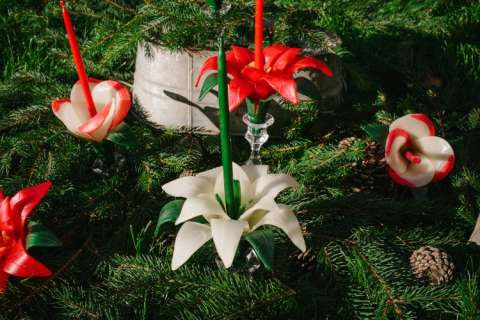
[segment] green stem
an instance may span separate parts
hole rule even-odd
[[[220,126],[220,133],[221,151],[224,179],[224,188],[226,208],[229,216],[235,216],[234,186],[232,162],[232,157],[230,133],[229,122],[229,107],[228,100],[227,77],[226,58],[224,46],[224,37],[222,33],[219,43],[218,66],[218,92],[219,104]]]
[[[247,110],[249,118],[252,123],[258,124],[265,123],[266,119],[267,109],[269,102],[267,101],[261,101],[257,103],[254,103],[248,100],[247,101]]]

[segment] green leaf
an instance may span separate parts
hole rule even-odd
[[[172,222],[176,221],[182,209],[185,200],[173,200],[164,205],[160,212],[156,228],[154,234],[155,238],[156,236],[157,238],[160,233],[161,228],[165,223]]]
[[[207,0],[207,3],[215,12],[220,10],[220,9],[222,5],[223,0]]]
[[[62,246],[62,241],[55,236],[52,232],[39,222],[31,221],[29,224],[30,233],[27,235],[26,242],[27,250],[33,247],[58,247]]]
[[[372,138],[379,144],[384,146],[386,142],[389,130],[390,129],[386,126],[381,124],[380,124],[375,123],[364,126],[362,126],[362,129]]]
[[[199,101],[202,101],[205,97],[212,89],[218,85],[218,77],[216,73],[213,73],[208,76],[203,83],[202,87],[200,92]]]
[[[257,230],[246,235],[245,238],[251,245],[255,251],[258,257],[267,270],[271,271],[272,270],[274,254],[274,235],[272,231],[267,229],[263,229],[261,230]]]
[[[131,130],[130,127],[125,124],[121,125],[116,131],[109,134],[107,138],[107,140],[111,141],[113,143],[126,148],[127,150],[132,151],[138,149],[140,144],[139,143],[137,139]]]
[[[322,95],[318,89],[311,80],[308,79],[303,77],[300,77],[296,79],[296,81],[297,89],[299,93],[306,96],[310,98],[310,99],[317,100],[317,101],[322,99]]]

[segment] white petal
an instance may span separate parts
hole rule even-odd
[[[180,197],[187,198],[196,196],[200,194],[213,194],[213,185],[208,179],[195,176],[186,176],[188,177],[183,177],[170,182],[162,186],[162,188],[165,192],[171,196],[176,197]]]
[[[268,166],[266,165],[246,165],[242,166],[243,171],[245,172],[249,179],[252,183],[256,180],[263,176],[266,176],[268,173]]]
[[[398,119],[393,122],[390,127],[390,131],[393,131],[395,129],[401,129],[405,130],[414,138],[419,138],[427,136],[431,136],[435,134],[435,130],[432,122],[426,115],[420,114],[409,114]]]
[[[88,113],[88,105],[86,101],[85,95],[84,95],[82,86],[80,81],[78,81],[72,88],[70,96],[71,103],[76,106],[80,108],[85,109]],[[99,80],[93,79],[89,79],[89,85],[91,93],[100,82]]]
[[[215,198],[210,195],[200,195],[196,197],[187,198],[183,206],[180,214],[176,221],[177,225],[194,218],[200,216],[204,216],[208,220],[215,218],[229,219],[225,213],[220,205]]]
[[[299,186],[295,179],[288,175],[284,174],[272,174],[263,176],[254,182],[255,199],[260,199],[264,197],[276,198],[280,192],[288,188],[295,188]]]
[[[248,221],[250,225],[253,225],[250,220],[252,219],[256,221],[257,217],[251,217],[254,215],[259,215],[263,216],[266,212],[277,210],[278,210],[278,206],[274,198],[270,197],[264,197],[258,201],[251,207],[242,214],[239,219],[241,220]]]
[[[245,206],[249,204],[254,198],[254,191],[253,186],[248,177],[241,167],[235,163],[233,163],[233,174],[234,180],[238,180],[240,182],[241,190],[241,204]],[[216,180],[214,188],[214,193],[220,195],[223,200],[224,198],[224,178],[223,171],[221,171]]]
[[[109,113],[101,125],[95,130],[89,133],[89,136],[94,140],[98,142],[102,141],[107,137],[110,132],[111,126],[116,113],[116,105],[114,101],[113,101],[110,107]],[[98,116],[101,113],[97,113]]]
[[[278,205],[278,210],[270,212],[263,217],[254,227],[252,231],[262,226],[267,225],[271,225],[280,228],[299,249],[304,252],[306,251],[306,246],[305,242],[300,225],[294,213],[290,209],[289,207],[281,204]]]
[[[213,238],[216,249],[226,268],[229,268],[232,264],[242,235],[244,230],[248,230],[248,224],[244,221],[228,220],[224,220],[214,219],[210,221]]]
[[[175,241],[174,250],[172,261],[172,270],[176,270],[180,267],[201,247],[212,238],[211,228],[207,225],[191,222],[186,222],[180,229],[178,233]]]
[[[475,243],[480,246],[480,216],[479,214],[476,225],[472,234],[469,240],[469,242],[471,242]]]
[[[400,178],[406,181],[410,185],[414,187],[421,187],[425,186],[430,183],[433,179],[435,175],[435,170],[432,162],[425,156],[421,155],[416,155],[421,158],[421,163],[417,164],[408,164],[407,170],[405,172],[401,173],[396,172]]]
[[[75,106],[70,102],[66,100],[58,100],[53,102],[52,109],[55,115],[58,119],[62,121],[69,131],[76,135],[85,138],[89,136],[79,132],[78,128],[85,122],[90,118],[90,116],[87,109],[80,106]]]
[[[200,177],[210,180],[213,185],[214,184],[217,178],[221,173],[223,169],[223,167],[216,167],[216,168],[205,171],[200,173],[195,176]]]
[[[429,158],[433,165],[436,173],[446,176],[453,168],[454,156],[454,152],[450,144],[445,140],[439,137],[433,136],[429,137],[425,137],[414,141],[414,145],[415,151],[417,151]]]

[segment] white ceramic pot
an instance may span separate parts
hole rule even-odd
[[[206,59],[216,53],[211,51],[191,52],[171,52],[159,46],[141,43],[138,47],[133,91],[134,101],[134,112],[147,123],[156,128],[171,128],[183,131],[192,131],[214,135],[219,133],[219,128],[215,125],[218,109],[216,96],[210,93],[201,103],[198,99],[201,89],[194,86],[201,67]]]

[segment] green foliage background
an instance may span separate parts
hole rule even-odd
[[[100,176],[92,171],[92,163],[103,156],[100,148],[70,136],[49,109],[52,99],[67,96],[76,78],[57,1],[38,0],[0,1],[0,186],[11,196],[20,188],[50,179],[55,186],[33,216],[52,229],[65,242],[62,249],[31,252],[57,272],[53,279],[11,279],[8,293],[0,297],[0,319],[392,319],[479,319],[480,249],[466,243],[478,215],[480,203],[479,139],[480,127],[480,3],[476,0],[266,0],[268,18],[275,21],[275,35],[267,40],[293,44],[304,43],[313,49],[323,45],[325,32],[336,32],[344,42],[336,54],[342,58],[348,89],[341,103],[326,101],[284,107],[295,113],[290,126],[281,139],[271,140],[262,155],[273,171],[291,173],[302,184],[300,190],[283,193],[280,200],[294,207],[307,233],[307,241],[317,263],[315,272],[302,272],[289,256],[297,254],[287,240],[279,234],[274,273],[262,271],[250,276],[242,272],[219,271],[212,246],[200,251],[185,267],[174,273],[169,270],[174,227],[155,239],[152,227],[163,204],[169,200],[159,186],[186,171],[200,171],[220,162],[216,138],[151,129],[131,115],[127,121],[142,144],[136,151],[118,150],[127,157],[125,166],[110,176]],[[90,75],[100,79],[117,79],[132,83],[137,41],[147,39],[174,50],[212,48],[216,37],[215,22],[205,14],[206,5],[201,0],[82,0],[70,7]],[[371,122],[383,123],[412,111],[427,113],[455,148],[458,161],[451,178],[430,188],[428,200],[414,199],[408,190],[393,185],[386,176],[372,191],[356,192],[351,162],[363,160],[367,138],[360,127]],[[413,279],[407,261],[412,251],[425,244],[441,247],[452,255],[458,270],[454,282],[437,288]],[[253,1],[233,1],[223,23],[228,42],[246,45],[251,41]],[[247,158],[247,143],[240,138],[234,140],[235,160],[240,163]],[[338,141],[351,136],[358,138],[349,149],[337,148]],[[141,240],[135,247],[132,236]]]

